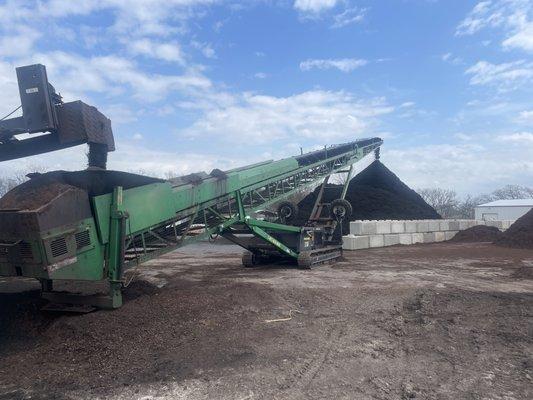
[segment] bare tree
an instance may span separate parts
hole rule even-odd
[[[446,218],[464,218],[469,219],[474,218],[474,210],[476,206],[493,201],[497,200],[533,198],[533,188],[517,185],[507,185],[502,188],[496,190],[489,194],[484,194],[476,196],[467,195],[463,200],[458,200],[454,191],[440,188],[429,188],[417,190],[424,199],[430,205],[442,216]]]
[[[427,203],[433,207],[443,218],[450,218],[456,215],[457,208],[459,201],[456,192],[452,190],[439,188],[424,188],[417,191]]]
[[[0,197],[16,186],[28,180],[27,174],[32,173],[38,172],[42,173],[45,172],[45,168],[41,166],[31,165],[27,169],[18,171],[9,176],[0,176]]]
[[[23,175],[18,175],[18,174],[12,177],[0,177],[0,197],[16,186],[24,182],[24,181],[28,179]]]
[[[507,185],[502,188],[494,191],[493,191],[491,195],[492,200],[501,200],[516,199],[533,198],[533,189],[525,186],[515,185]]]

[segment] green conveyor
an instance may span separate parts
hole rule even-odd
[[[340,251],[339,243],[333,239],[335,220],[315,220],[302,228],[254,217],[254,213],[280,203],[304,188],[317,185],[333,174],[351,171],[351,166],[371,152],[378,152],[383,141],[377,137],[333,146],[309,153],[276,161],[264,162],[228,171],[213,170],[210,174],[198,173],[166,181],[111,171],[53,172],[36,176],[11,191],[0,200],[0,275],[30,277],[41,280],[44,297],[54,302],[75,304],[86,303],[101,307],[117,308],[122,304],[121,293],[124,271],[184,245],[216,235],[221,235],[245,248],[244,264],[249,265],[279,259],[292,259],[303,267],[337,257]],[[90,281],[108,281],[110,294],[91,298],[55,292],[52,283],[57,280]],[[33,199],[25,198],[30,193]]]

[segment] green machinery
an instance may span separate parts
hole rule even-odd
[[[228,171],[214,170],[209,174],[199,173],[168,180],[163,180],[121,172],[90,168],[86,170],[73,172],[57,171],[31,175],[30,180],[14,188],[0,199],[0,276],[18,276],[36,278],[41,282],[43,297],[56,304],[85,304],[105,308],[121,307],[124,271],[182,246],[217,235],[222,236],[244,248],[243,263],[247,267],[281,260],[292,261],[303,269],[314,264],[338,258],[341,254],[341,236],[338,222],[352,211],[344,198],[354,163],[373,152],[378,156],[382,139],[370,138],[324,148],[320,150],[276,161],[267,161]],[[297,209],[287,200],[306,187],[319,185],[322,181],[322,186],[310,219],[303,227],[287,225],[295,215]],[[62,280],[88,282],[108,282],[108,293],[90,296],[54,291],[53,282]],[[329,204],[322,203],[322,194],[330,175],[347,173],[342,197]],[[261,217],[267,209],[277,206],[276,218]]]
[[[53,291],[52,282],[56,280],[109,281],[110,295],[89,299],[93,305],[112,308],[121,306],[121,289],[125,270],[177,248],[213,235],[221,235],[245,248],[244,265],[249,266],[278,259],[292,259],[304,269],[315,263],[340,257],[341,242],[334,236],[338,216],[342,217],[349,212],[342,200],[328,206],[317,201],[312,219],[302,228],[252,217],[253,213],[279,203],[280,214],[289,216],[286,210],[290,203],[282,202],[305,187],[327,181],[330,175],[349,171],[352,164],[380,147],[382,140],[375,138],[329,147],[323,150],[281,160],[265,162],[225,172],[215,170],[210,174],[194,174],[174,180],[164,181],[115,171],[95,170],[72,172],[57,171],[38,175],[7,193],[0,201],[0,275],[32,277],[42,281],[43,297],[58,303],[76,303],[87,299]],[[328,213],[318,213],[319,208],[327,209]]]

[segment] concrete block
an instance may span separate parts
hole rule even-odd
[[[434,232],[435,241],[438,242],[442,242],[446,240],[445,237],[445,232],[440,232],[440,231],[438,232]]]
[[[435,232],[426,232],[428,233],[423,233],[423,243],[432,243],[436,241],[435,238]]]
[[[377,233],[376,227],[377,221],[362,221],[362,234],[367,235],[372,235]]]
[[[468,220],[458,220],[459,224],[459,226],[458,230],[464,230],[470,227],[469,224]]]
[[[485,221],[486,226],[495,226],[497,221],[490,220],[486,220],[488,221]]]
[[[391,232],[391,221],[377,221],[376,224],[376,233],[379,234],[390,234]]]
[[[382,236],[384,236],[384,246],[390,246],[399,244],[399,234],[387,234]]]
[[[449,230],[452,231],[456,231],[460,230],[460,222],[457,220],[450,220],[449,223]]]
[[[425,242],[424,241],[424,234],[422,233],[413,233],[411,234],[412,240],[412,244],[421,243]]]
[[[417,233],[424,233],[429,231],[429,228],[428,221],[417,221]]]
[[[409,220],[408,221],[404,221],[404,227],[405,233],[416,233],[417,231],[417,221]]]
[[[445,234],[445,240],[449,240],[453,238],[457,233],[459,231],[448,231],[444,232]]]
[[[514,222],[515,221],[509,220],[504,220],[506,221],[502,221],[502,229],[505,230],[509,228]]]
[[[496,227],[501,230],[502,228],[503,230],[503,221],[486,221],[486,225]]]
[[[486,221],[484,220],[475,220],[475,225],[486,225]]]
[[[409,245],[413,244],[412,235],[411,233],[402,233],[404,234],[399,234],[399,243],[403,245]]]
[[[344,235],[342,238],[342,246],[343,250],[353,250],[352,241],[353,240],[355,236],[351,235]]]
[[[343,236],[343,249],[348,250],[354,250],[365,249],[369,248],[369,236],[362,236],[346,235],[348,236]]]
[[[476,223],[476,220],[467,220],[467,224],[468,228],[478,225]]]
[[[435,232],[440,231],[440,220],[428,220],[428,231],[431,232]]]
[[[363,235],[363,221],[357,220],[359,221],[351,221],[349,225],[350,227],[350,234],[355,235]]]
[[[383,247],[384,245],[384,235],[378,234],[374,235],[370,235],[369,238],[369,246],[370,248]]]
[[[403,221],[390,221],[391,231],[392,234],[399,233],[404,233],[405,231],[405,222]]]
[[[439,231],[444,232],[449,230],[449,220],[440,220],[439,223]]]

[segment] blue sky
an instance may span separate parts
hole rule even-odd
[[[460,194],[488,192],[508,183],[533,185],[533,2],[526,0],[467,1],[463,0],[393,0],[389,1],[327,0],[251,0],[247,1],[187,0],[21,0],[0,2],[0,92],[4,95],[0,110],[4,115],[19,104],[14,67],[39,62],[47,66],[49,78],[67,101],[79,99],[96,106],[112,119],[118,150],[110,155],[110,168],[164,175],[233,167],[266,159],[284,157],[317,147],[372,136],[383,136],[382,161],[412,187],[443,187],[457,190]],[[28,168],[79,169],[85,164],[83,147],[1,164],[0,175],[9,175]]]

